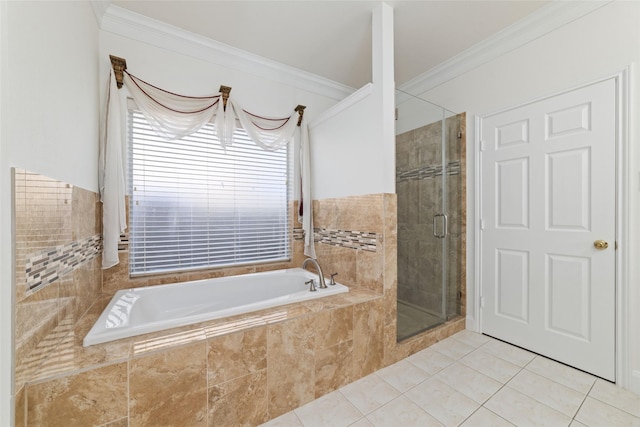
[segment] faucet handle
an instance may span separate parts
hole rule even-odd
[[[309,281],[305,282],[305,285],[310,285],[310,292],[315,292],[317,290],[315,286],[315,282],[314,279],[310,279]]]
[[[334,285],[336,284],[335,280],[335,276],[339,274],[336,272],[337,273],[330,274],[330,281],[329,285]]]

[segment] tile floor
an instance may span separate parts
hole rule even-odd
[[[332,427],[351,426],[355,427],[380,426],[402,427],[421,426],[548,426],[595,427],[640,426],[640,396],[619,388],[608,382],[513,346],[470,331],[463,331],[401,361],[374,373],[267,423],[262,427]]]

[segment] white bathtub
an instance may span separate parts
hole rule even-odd
[[[306,270],[297,268],[165,285],[136,288],[118,291],[109,303],[83,341],[84,347],[133,336],[225,317],[301,301],[323,297],[348,291],[347,287],[338,283],[325,289],[318,288],[318,276]],[[309,286],[303,283],[311,279],[315,279],[317,292],[309,292]]]

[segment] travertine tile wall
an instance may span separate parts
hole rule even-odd
[[[372,304],[381,297],[370,292],[355,290],[349,293],[263,311],[140,336],[84,348],[82,339],[109,300],[108,296],[102,297],[55,350],[56,354],[64,355],[37,372],[19,401],[23,411],[20,426],[62,425],[75,426],[109,425],[150,426],[162,425],[215,426],[257,425],[336,389],[375,368],[366,349],[369,334],[382,329],[370,322]]]
[[[61,330],[76,322],[101,294],[100,252],[101,248],[100,208],[97,194],[44,176],[15,168],[14,175],[16,319],[15,329],[16,391],[20,401],[24,384],[50,354],[51,350],[61,338]]]
[[[361,376],[402,359],[464,328],[464,306],[461,315],[439,327],[413,337],[400,343],[397,342],[397,299],[399,270],[401,266],[397,261],[399,238],[398,217],[400,210],[396,194],[376,194],[314,201],[314,226],[321,229],[358,230],[378,235],[375,251],[354,250],[350,248],[324,245],[315,245],[318,259],[326,275],[337,271],[339,281],[353,288],[371,291],[383,297],[361,306],[360,319],[369,325],[369,337],[358,337],[366,345],[353,349],[367,354],[360,355],[364,363],[360,372]],[[460,231],[464,236],[464,227]]]
[[[465,115],[461,114],[445,120],[447,170],[446,181],[448,205],[446,211],[448,215],[447,262],[444,263],[442,240],[433,236],[433,219],[436,214],[444,211],[442,205],[442,122],[437,122],[396,136],[396,157],[398,206],[398,260],[399,264],[398,291],[399,299],[436,313],[442,312],[442,279],[443,269],[447,270],[448,283],[447,314],[460,313],[462,302],[459,285],[462,280],[464,246],[462,224],[466,208],[464,202],[465,163],[464,155]]]
[[[23,411],[20,425],[88,425],[117,426],[186,425],[195,426],[256,425],[280,415],[413,353],[463,328],[465,319],[457,319],[427,333],[398,344],[396,340],[397,241],[396,228],[396,196],[392,193],[315,201],[317,229],[356,231],[377,235],[375,249],[317,243],[318,260],[327,274],[337,272],[337,280],[352,287],[349,293],[263,311],[83,348],[82,339],[108,302],[109,295],[104,295],[66,334],[52,353],[62,356],[44,363],[17,399]],[[302,260],[298,240],[292,264],[299,266]]]

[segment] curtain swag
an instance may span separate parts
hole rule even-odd
[[[126,187],[126,145],[127,113],[126,102],[127,94],[131,97],[156,133],[164,139],[178,143],[180,139],[197,131],[207,123],[213,123],[220,143],[224,147],[232,145],[235,128],[241,127],[257,145],[266,150],[275,151],[295,140],[300,146],[300,168],[301,174],[300,205],[305,200],[303,213],[301,208],[299,213],[305,236],[304,254],[315,259],[312,205],[311,201],[310,146],[306,124],[301,125],[295,116],[299,113],[301,121],[303,107],[299,105],[291,116],[283,118],[272,118],[260,116],[247,111],[226,92],[208,96],[185,96],[165,90],[146,82],[123,69],[119,70],[114,68],[110,75],[102,118],[100,138],[99,178],[100,195],[103,206],[103,257],[102,268],[106,269],[118,264],[118,244],[120,236],[127,228],[125,203]],[[127,93],[118,90],[119,85],[115,78],[122,72],[122,81]]]

